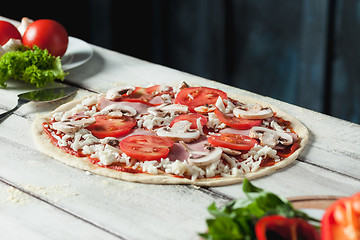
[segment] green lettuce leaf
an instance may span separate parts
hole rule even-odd
[[[36,85],[36,87],[44,87],[47,83],[52,82],[57,79],[63,80],[67,74],[62,70],[61,61],[59,57],[55,57],[50,54],[47,50],[42,50],[34,45],[34,49],[28,49],[23,47],[16,51],[5,53],[0,59],[0,87],[7,87],[6,81],[10,79],[16,79],[24,81],[31,84]]]

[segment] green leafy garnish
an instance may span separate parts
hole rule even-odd
[[[273,215],[281,215],[288,218],[301,218],[306,220],[319,221],[310,217],[306,214],[294,208],[291,203],[284,198],[282,198],[273,193],[265,191],[264,190],[253,185],[246,179],[243,182],[243,190],[247,198],[243,198],[231,201],[221,208],[216,207],[215,203],[212,203],[208,208],[209,213],[215,218],[207,219],[208,232],[199,235],[208,240],[227,239],[250,240],[256,239],[254,228],[257,221],[264,216]]]
[[[28,83],[36,85],[36,87],[41,87],[45,86],[49,82],[53,82],[55,79],[64,80],[66,74],[62,69],[61,65],[61,61],[59,57],[52,56],[47,50],[43,50],[35,46],[34,45],[33,49],[22,47],[19,50],[6,53],[0,58],[0,87],[7,87],[6,81],[10,79],[16,79],[24,81]]]

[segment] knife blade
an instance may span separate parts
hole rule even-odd
[[[71,95],[79,89],[75,87],[62,87],[60,88],[55,88],[45,89],[33,91],[22,93],[18,95],[18,102],[16,106],[12,109],[4,113],[0,114],[0,122],[1,122],[12,113],[18,109],[18,108],[27,103],[32,101],[35,102],[49,102],[59,100],[67,97]]]

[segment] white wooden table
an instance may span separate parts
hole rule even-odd
[[[51,111],[64,102],[57,102],[50,104],[42,104],[28,103],[0,124],[0,239],[100,239],[198,239],[197,233],[206,230],[207,207],[214,201],[219,205],[235,198],[242,197],[241,184],[222,187],[205,188],[183,185],[151,185],[127,182],[90,174],[63,164],[39,152],[35,146],[30,129],[31,122],[37,115]],[[181,81],[200,84],[261,99],[279,107],[301,120],[310,131],[310,140],[308,145],[294,164],[269,176],[253,181],[255,185],[272,191],[285,197],[325,195],[346,196],[360,191],[360,126],[286,103],[201,78],[104,49],[93,45],[94,54],[90,61],[83,65],[70,71],[65,84],[81,86],[76,98],[80,98],[93,92],[103,92],[121,82],[135,82],[169,84]],[[32,88],[19,82],[13,82],[5,89],[0,89],[0,113],[16,105],[17,94]]]

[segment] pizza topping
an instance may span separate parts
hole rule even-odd
[[[166,103],[161,105],[153,107],[149,107],[147,111],[148,111],[149,114],[142,115],[138,117],[138,127],[144,127],[149,130],[152,130],[157,127],[166,126],[170,125],[170,124],[177,115],[184,113],[186,113],[188,109],[188,107],[183,105],[177,104],[172,104]]]
[[[214,146],[222,147],[237,150],[249,150],[258,143],[257,140],[254,139],[244,135],[235,134],[227,133],[223,133],[219,135],[214,135],[208,136],[208,142]]]
[[[195,129],[191,129],[192,123],[188,121],[184,120],[186,121],[181,121],[177,122],[171,127],[167,126],[157,129],[156,132],[158,136],[167,137],[171,139],[176,142],[179,141],[187,142],[192,142],[196,140],[200,137],[201,134],[199,130]]]
[[[226,108],[222,98],[219,96],[215,104],[216,108],[220,110],[220,111],[224,113],[226,112]]]
[[[163,103],[165,103],[164,102],[160,96],[161,95],[168,93],[172,91],[172,87],[165,87],[165,88],[159,85],[149,87],[145,88],[141,87],[135,87],[135,89],[130,93],[128,92],[124,94],[119,98],[117,100],[132,102],[141,102],[147,104],[151,106],[159,105]]]
[[[130,95],[135,89],[135,87],[131,87],[127,88],[115,88],[108,90],[106,94],[106,98],[110,100],[115,100],[119,99],[124,95]]]
[[[108,106],[101,110],[100,112],[96,113],[96,115],[107,115],[117,117],[127,116],[132,117],[136,115],[137,113],[136,109],[132,107],[122,104],[118,103],[114,103],[114,104]]]
[[[74,134],[76,135],[65,135],[61,140],[63,141],[67,139],[70,140],[71,137],[72,139],[72,141],[66,143],[66,141],[62,143],[66,146],[66,145],[70,144],[70,146],[73,150],[77,151],[84,148],[86,146],[94,144],[99,142],[99,139],[92,134],[89,130],[85,129],[80,129],[79,131]]]
[[[260,104],[255,104],[251,106],[244,105],[238,106],[237,107],[233,109],[233,114],[237,117],[245,119],[265,119],[273,116],[273,112],[271,108],[269,107],[264,108],[259,105]]]
[[[191,124],[190,128],[193,129],[199,129],[199,131],[201,131],[203,127],[207,122],[207,118],[203,115],[195,113],[192,113],[188,114],[182,114],[174,118],[172,122],[170,123],[170,127],[171,127],[177,122],[186,120],[187,121],[191,122]]]
[[[262,146],[268,146],[273,148],[274,147],[278,144],[286,145],[287,146],[292,144],[293,143],[293,139],[291,135],[285,132],[282,132],[263,127],[253,127],[250,132],[250,137],[254,138],[259,139]]]
[[[203,114],[211,113],[211,112],[215,111],[216,107],[216,106],[211,104],[209,105],[207,104],[202,106],[196,107],[195,106],[194,110],[196,113]]]
[[[249,129],[255,126],[259,126],[262,124],[262,120],[259,120],[245,119],[229,115],[224,113],[217,109],[214,112],[220,121],[228,126],[233,128],[242,130],[247,129]]]
[[[182,90],[189,87],[189,85],[185,82],[184,81],[180,83],[177,88],[175,92],[178,93]]]
[[[190,165],[203,166],[219,161],[222,155],[222,149],[220,148],[214,147],[216,148],[211,147],[207,149],[209,151],[195,151],[193,150],[182,141],[180,141],[180,143],[189,154],[189,157],[187,161],[188,161]]]
[[[241,151],[228,148],[221,147],[221,149],[222,149],[224,153],[229,154],[227,155],[239,156],[243,154]]]
[[[177,103],[188,106],[190,112],[195,112],[195,107],[206,106],[215,105],[215,104],[219,96],[223,99],[227,99],[227,94],[224,92],[220,90],[212,88],[204,87],[190,87],[182,90],[177,94],[176,99],[175,99]]]
[[[159,106],[153,107],[148,108],[148,112],[153,115],[159,117],[163,117],[167,116],[172,115],[172,116],[176,114],[187,113],[188,111],[188,107],[184,105],[176,104],[172,104],[166,103]]]
[[[214,129],[215,131],[219,131],[218,130],[226,128],[226,124],[220,121],[216,114],[212,112],[208,113],[208,121],[206,125],[209,129]]]
[[[120,149],[127,155],[138,160],[142,161],[157,160],[161,160],[162,158],[166,158],[169,152],[171,147],[173,146],[173,142],[169,138],[157,136],[141,135],[134,135],[127,137],[120,142]]]
[[[118,149],[109,145],[104,145],[103,148],[100,149],[98,157],[101,163],[107,166],[112,164],[115,162],[119,162],[121,152],[120,149]]]
[[[119,146],[119,140],[117,138],[111,137],[105,137],[107,138],[100,139],[100,143],[105,145],[107,144],[113,147],[115,147]]]
[[[86,128],[91,131],[92,134],[98,138],[115,137],[119,137],[124,135],[128,133],[136,124],[136,119],[125,116],[121,117],[122,118],[117,117],[113,117],[106,115],[97,115],[99,116],[95,116],[95,118],[96,122],[93,124],[87,127]]]
[[[77,131],[94,123],[95,123],[95,118],[91,117],[93,118],[84,118],[80,120],[74,121],[66,120],[68,121],[59,122],[55,122],[52,124],[53,128],[54,129],[62,132],[66,134],[73,133],[77,132]]]

